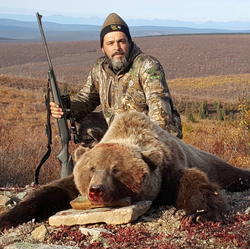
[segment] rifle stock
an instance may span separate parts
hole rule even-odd
[[[62,100],[62,95],[57,83],[55,75],[49,53],[45,37],[42,26],[41,20],[42,16],[38,13],[36,13],[37,18],[42,38],[47,58],[48,64],[49,64],[48,77],[49,86],[51,90],[54,102],[59,105],[60,109],[61,107],[64,113],[61,118],[57,119],[57,121],[59,132],[61,138],[62,148],[60,152],[56,156],[59,160],[61,164],[61,178],[66,177],[72,173],[73,169],[73,162],[72,157],[69,152],[68,150],[68,146],[69,142],[71,139],[71,130],[69,127],[68,122],[66,116],[66,109],[68,109],[65,105]],[[38,168],[36,174],[37,183],[38,181],[38,176],[40,168],[39,167],[39,171]],[[78,143],[78,139],[76,138],[74,143]],[[73,125],[74,130],[75,128],[74,124],[70,124]],[[47,105],[47,110],[49,110],[49,108]],[[46,97],[49,98],[49,96]],[[75,132],[76,134],[76,129]]]
[[[50,69],[48,72],[48,76],[50,84],[53,100],[62,109],[64,113],[61,118],[57,119],[57,123],[61,140],[62,146],[62,147],[61,151],[57,154],[56,158],[57,157],[61,164],[61,178],[66,177],[72,173],[73,171],[73,164],[72,157],[68,151],[68,144],[71,139],[71,133],[69,128],[67,119],[65,113],[65,108],[61,98],[61,93],[55,78],[54,71]]]

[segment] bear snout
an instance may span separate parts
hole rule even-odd
[[[102,198],[104,195],[104,189],[102,184],[92,184],[90,187],[89,191],[89,195],[90,201],[95,201],[95,202],[101,199],[102,199]]]

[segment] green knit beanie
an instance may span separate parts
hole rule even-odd
[[[128,25],[125,22],[120,16],[115,13],[110,13],[112,14],[109,14],[105,21],[101,29],[100,35],[100,39],[101,47],[103,46],[103,39],[106,34],[110,32],[117,31],[121,31],[125,33],[129,41],[131,41],[131,36],[130,34]]]

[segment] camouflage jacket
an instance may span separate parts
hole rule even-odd
[[[101,104],[103,113],[107,123],[109,126],[116,114],[133,109],[143,112],[150,117],[150,119],[161,127],[176,135],[177,137],[182,138],[182,128],[180,116],[174,104],[167,85],[163,68],[161,64],[156,59],[141,52],[139,48],[134,43],[130,55],[129,62],[129,66],[116,74],[111,70],[105,56],[98,59],[95,64],[88,77],[87,82],[81,90],[72,101],[72,109],[76,119],[80,119],[85,115],[93,111],[97,106]]]

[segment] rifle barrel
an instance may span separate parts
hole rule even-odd
[[[53,68],[52,63],[50,57],[49,51],[48,49],[46,40],[42,26],[42,22],[41,21],[42,15],[40,15],[37,11],[36,15],[38,22],[39,27],[41,34],[43,42],[45,49],[46,54],[48,63],[49,65],[50,70],[54,71],[53,70]]]

